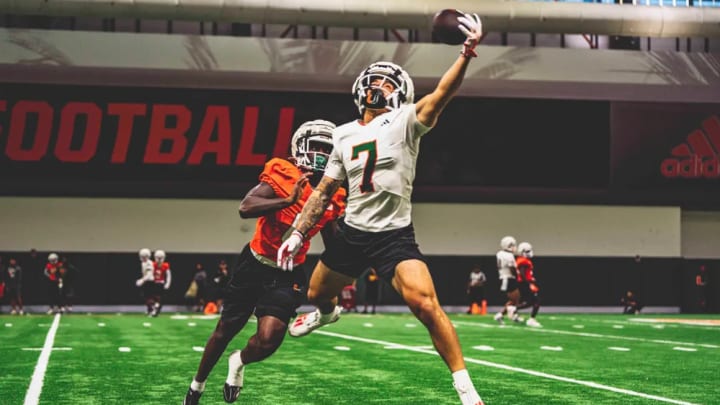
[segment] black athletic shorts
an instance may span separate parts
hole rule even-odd
[[[480,303],[485,297],[484,291],[484,287],[470,287],[469,290],[468,296],[471,303]]]
[[[510,292],[511,292],[518,289],[518,283],[516,279],[514,278],[501,278],[499,279],[500,283],[500,291],[505,293]]]
[[[414,229],[412,224],[402,228],[388,231],[376,232],[367,232],[351,227],[344,222],[344,218],[339,218],[338,223],[338,231],[335,238],[328,242],[321,257],[322,262],[334,271],[357,279],[369,267],[375,268],[378,276],[389,282],[394,276],[397,264],[407,259],[416,259],[425,262],[425,258],[420,252],[415,239]]]
[[[522,299],[525,301],[532,301],[532,299],[537,297],[539,293],[533,292],[530,288],[530,283],[526,282],[519,282],[519,287]]]
[[[246,322],[253,313],[259,318],[268,315],[273,316],[287,323],[289,319],[297,315],[296,310],[301,304],[305,292],[306,276],[301,265],[295,267],[293,271],[286,271],[261,263],[255,257],[247,244],[239,256],[237,265],[233,267],[229,281],[223,293],[224,297],[221,318],[227,321],[237,321]]]

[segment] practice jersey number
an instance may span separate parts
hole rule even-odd
[[[363,171],[362,183],[360,185],[360,191],[364,193],[374,191],[374,186],[372,182],[372,177],[374,173],[377,160],[377,147],[376,140],[354,146],[352,150],[352,160],[358,159],[361,153],[367,152],[368,154]]]

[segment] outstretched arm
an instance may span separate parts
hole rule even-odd
[[[439,116],[448,103],[456,93],[462,83],[467,67],[471,59],[477,55],[474,50],[482,35],[482,25],[479,18],[476,14],[466,14],[458,19],[460,23],[459,27],[466,35],[467,39],[463,45],[463,49],[460,55],[452,65],[441,78],[435,90],[421,99],[416,104],[416,113],[419,122],[428,127],[433,127],[436,123]]]

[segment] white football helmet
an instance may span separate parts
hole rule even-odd
[[[378,78],[391,83],[395,88],[391,95],[385,98],[386,102],[385,108],[392,110],[398,108],[402,104],[412,104],[414,99],[414,84],[409,74],[398,65],[390,62],[380,61],[372,64],[362,71],[353,84],[352,91],[356,104],[361,115],[363,115],[369,99],[368,90],[374,87],[371,85],[374,80]]]
[[[48,257],[48,260],[49,262],[54,264],[58,262],[58,255],[55,253],[50,253]]]
[[[155,261],[162,262],[165,260],[166,256],[165,252],[162,250],[156,250],[154,254]]]
[[[142,261],[150,259],[151,255],[151,251],[149,250],[150,249],[144,248],[139,251],[139,257]]]
[[[533,249],[531,244],[527,242],[521,242],[518,246],[518,253],[522,256],[529,258],[532,258],[534,254]]]
[[[293,135],[291,141],[291,154],[296,159],[296,163],[299,167],[316,172],[323,172],[333,148],[332,136],[332,132],[336,127],[334,123],[328,121],[317,119],[319,120],[308,121],[299,126]]]
[[[511,252],[515,252],[517,244],[516,240],[514,237],[510,236],[506,236],[501,239],[500,245],[501,249]]]

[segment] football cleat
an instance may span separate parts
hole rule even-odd
[[[319,309],[309,313],[299,315],[288,329],[289,334],[294,337],[300,337],[308,334],[319,327],[336,322],[339,318],[343,308],[340,306],[336,306],[330,316],[322,317]]]
[[[183,405],[198,405],[199,403],[200,398],[202,394],[201,392],[193,390],[192,388],[188,388],[185,398],[183,402]]]
[[[519,315],[520,314],[515,313],[512,318],[513,321],[517,323],[522,323],[524,322],[524,318]]]
[[[542,327],[542,325],[534,318],[529,318],[526,323],[527,326],[534,327]]]
[[[503,318],[503,316],[501,312],[499,312],[492,318],[500,324],[498,325],[503,325],[505,324]]]
[[[223,389],[223,395],[225,402],[230,403],[234,403],[238,398],[242,387],[237,386],[233,386],[225,382]]]
[[[453,385],[457,392],[461,400],[461,405],[485,405],[476,390],[472,386],[468,387],[464,387],[453,383]]]
[[[240,392],[243,388],[244,366],[242,363],[239,349],[231,353],[228,360],[229,369],[228,370],[228,377],[224,385],[223,392],[224,400],[228,403],[233,403],[238,399]]]

